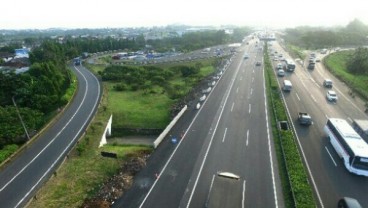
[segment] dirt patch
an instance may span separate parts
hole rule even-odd
[[[150,151],[142,151],[137,153],[129,155],[127,160],[117,174],[114,175],[101,185],[101,187],[94,197],[85,200],[81,207],[86,208],[106,208],[111,207],[112,203],[122,195],[126,191],[132,186],[133,182],[134,175],[138,173],[142,168],[146,166],[146,161],[150,155]]]

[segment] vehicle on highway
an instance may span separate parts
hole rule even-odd
[[[336,102],[338,98],[336,92],[332,90],[328,90],[326,96],[327,100],[331,102]]]
[[[246,52],[243,57],[244,59],[248,59],[249,57],[249,56]]]
[[[290,92],[292,89],[292,84],[290,80],[284,80],[283,82],[283,86],[282,87],[283,91]]]
[[[292,72],[294,71],[296,66],[294,61],[290,59],[286,59],[285,62],[285,67],[287,71]]]
[[[340,208],[362,208],[362,207],[358,201],[356,199],[348,197],[344,197],[338,201],[338,203],[337,207]]]
[[[311,125],[312,125],[313,121],[312,123],[312,119],[311,116],[307,113],[303,112],[299,112],[298,115],[298,120],[299,124],[308,126]]]
[[[308,64],[307,68],[313,70],[315,67],[315,62],[312,62],[308,63]]]
[[[332,80],[328,79],[325,79],[323,82],[323,86],[327,88],[332,88],[333,84]]]
[[[368,120],[354,119],[352,125],[355,131],[367,142],[368,142]]]
[[[213,208],[236,207],[242,207],[242,195],[241,197],[242,189],[242,183],[239,176],[233,173],[229,172],[218,172],[213,178],[211,184],[208,196],[206,202],[205,207]]]
[[[329,118],[324,128],[324,132],[326,133],[329,138],[330,142],[336,151],[340,158],[342,158],[345,168],[351,173],[364,176],[368,176],[368,145],[353,128],[346,120],[337,118]]]
[[[261,66],[261,62],[259,61],[257,61],[256,64],[256,66]]]
[[[283,69],[283,64],[282,63],[278,63],[276,67],[277,70],[282,69]]]
[[[280,77],[284,77],[285,75],[285,71],[283,69],[279,69],[277,72],[277,75]]]

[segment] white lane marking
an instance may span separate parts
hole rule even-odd
[[[314,102],[318,102],[317,101],[313,95],[311,95],[311,99],[312,98]]]
[[[297,98],[300,102],[300,98],[297,93],[295,93],[297,97]]]
[[[249,130],[248,128],[247,133],[246,146],[248,146],[249,140]]]
[[[251,112],[251,104],[249,104],[249,115]]]
[[[325,114],[326,119],[329,119],[329,116]]]
[[[251,94],[252,96],[253,90],[253,88],[251,88],[250,96]]]
[[[244,179],[243,183],[243,187],[242,200],[242,208],[245,208],[245,196],[246,186],[246,182]]]
[[[222,141],[223,143],[225,141],[227,130],[227,128],[225,128],[225,130]]]
[[[240,78],[240,82],[242,79],[242,75]]]
[[[213,175],[210,186],[209,191],[209,193],[206,200],[206,208],[208,206],[210,194],[212,190],[213,185],[215,177],[215,175]]]
[[[19,206],[21,204],[43,179],[53,168],[70,147],[73,143],[78,137],[77,137],[85,126],[87,122],[90,118],[96,107],[98,103],[98,99],[96,99],[93,107],[87,118],[83,124],[83,125],[68,145],[59,156],[52,164],[48,169],[31,189],[31,190],[27,192],[25,196],[19,201],[15,207],[15,208]],[[41,151],[36,157],[38,157],[45,149],[48,146],[53,142],[66,127],[71,121],[79,110],[82,105],[84,102],[88,89],[88,83],[84,75],[74,66],[77,71],[81,74],[86,82],[86,90],[82,101],[77,110],[73,115],[72,117],[52,141],[50,141],[45,148],[41,150]],[[93,74],[93,77],[96,81],[98,86],[98,94],[100,94],[100,84],[95,76]],[[35,158],[31,161],[31,162],[27,164],[27,168],[29,164],[35,160]],[[14,178],[18,176],[20,174],[18,173]],[[21,170],[23,171],[26,167]],[[92,73],[87,70],[89,72],[87,73]]]
[[[254,77],[252,77],[252,84],[254,81]]]
[[[238,93],[239,89],[238,87],[236,90],[236,93]]]
[[[337,167],[337,165],[329,151],[327,147],[325,145],[325,148],[331,159],[336,167]]]
[[[276,186],[275,181],[275,176],[274,169],[272,152],[270,134],[269,123],[268,116],[268,112],[267,108],[268,108],[267,104],[267,100],[266,91],[265,81],[263,81],[264,93],[264,103],[266,119],[267,138],[268,142],[268,147],[270,162],[271,173],[272,179],[273,188],[274,196],[275,208],[278,208],[278,202]],[[263,70],[263,80],[265,80],[265,70]]]
[[[186,208],[190,208],[189,207],[190,204],[195,191],[199,180],[199,178],[203,170],[204,165],[209,152],[211,146],[213,141],[214,136],[220,121],[220,119],[222,116],[224,108],[222,108],[218,119],[214,129],[214,132],[207,147],[205,155],[203,159],[197,176],[191,193],[187,204]],[[227,93],[224,104],[225,103],[226,104],[228,100],[230,93],[231,90],[228,90]],[[239,72],[239,70],[241,62],[240,62],[237,67],[237,70],[235,74],[234,75],[235,78]],[[230,89],[232,89],[234,82],[235,79],[233,79],[230,85]],[[200,110],[202,109],[204,108],[200,108]],[[206,101],[208,100],[207,98]],[[142,204],[144,203],[143,201]],[[213,92],[212,90],[211,92]],[[181,141],[183,141],[182,139]]]
[[[231,111],[232,113],[234,106],[234,102],[232,104]]]

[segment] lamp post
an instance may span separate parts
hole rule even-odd
[[[17,112],[19,118],[21,122],[22,126],[24,130],[28,140],[30,140],[30,136],[29,135],[26,127],[20,114],[19,110],[17,106],[14,98],[16,96],[12,96],[12,100]]]

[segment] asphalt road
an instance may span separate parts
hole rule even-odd
[[[344,196],[356,198],[364,207],[368,207],[368,199],[365,194],[368,193],[368,178],[351,174],[346,169],[322,129],[326,123],[328,118],[342,118],[350,122],[354,119],[368,119],[366,114],[363,111],[363,105],[357,98],[353,98],[348,94],[349,90],[346,85],[338,80],[325,69],[322,63],[317,63],[315,70],[308,70],[306,66],[301,66],[299,63],[294,73],[289,73],[283,78],[278,78],[280,82],[284,79],[290,79],[294,87],[290,93],[283,93],[291,119],[297,133],[299,146],[310,175],[310,182],[314,188],[315,192],[315,197],[318,202],[318,207],[336,207],[339,199]],[[325,78],[329,78],[333,80],[334,84],[333,88],[336,92],[339,100],[335,103],[328,102],[326,98],[327,89],[324,88],[322,84]],[[297,122],[297,112],[306,112],[311,115],[314,123],[309,127],[300,126]],[[287,57],[291,57],[275,42],[271,48],[283,53]],[[274,62],[275,67],[277,62]]]
[[[38,138],[30,145],[15,159],[5,168],[0,173],[0,207],[8,208],[15,207],[23,207],[35,194],[42,185],[50,177],[65,158],[68,153],[83,133],[96,112],[101,95],[101,87],[99,82],[96,77],[82,66],[72,67],[78,79],[79,84],[77,93],[74,99],[61,117]]]
[[[231,63],[219,80],[200,110],[189,109],[184,118],[180,119],[176,127],[184,133],[178,144],[170,144],[170,138],[166,138],[166,142],[153,153],[154,161],[150,158],[146,168],[137,177],[132,189],[127,192],[124,196],[115,203],[114,207],[203,207],[208,197],[212,177],[218,171],[227,171],[232,172],[240,176],[244,188],[238,198],[239,206],[252,207],[283,207],[283,200],[281,191],[277,165],[269,124],[265,103],[264,73],[263,66],[255,66],[256,61],[263,59],[263,53],[252,40],[250,45],[242,46],[239,53],[234,57]],[[244,50],[249,54],[250,58],[245,60],[243,58]],[[159,175],[155,178],[154,171]]]

